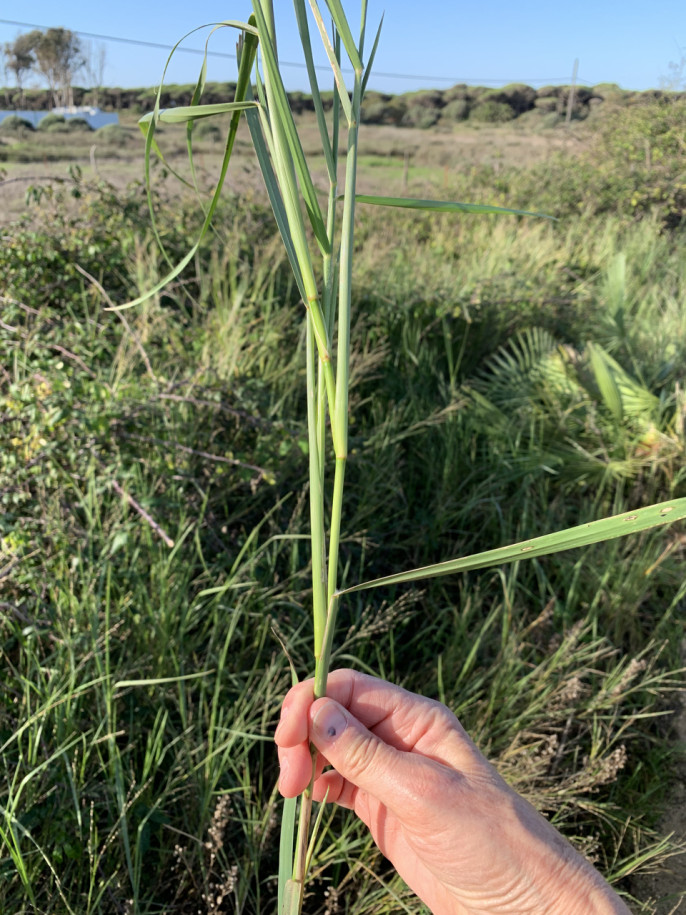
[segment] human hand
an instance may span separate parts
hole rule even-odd
[[[481,754],[453,714],[445,706],[375,678],[349,670],[336,670],[329,675],[326,698],[313,701],[313,680],[304,681],[291,689],[284,700],[280,722],[275,733],[281,767],[279,786],[284,797],[296,796],[308,786],[312,772],[310,742],[318,749],[313,799],[331,801],[352,809],[369,828],[377,845],[408,885],[436,915],[476,915],[480,913],[545,913],[549,915],[602,915],[630,911],[599,875],[528,802],[511,789]]]

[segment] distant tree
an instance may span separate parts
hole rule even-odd
[[[106,66],[107,50],[106,45],[102,42],[95,44],[89,41],[83,44],[83,49],[84,63],[83,68],[91,90],[92,102],[95,107],[98,107],[100,91],[102,90],[104,81],[104,74]]]
[[[33,32],[28,34],[34,38],[33,52],[35,56],[36,68],[46,79],[52,92],[53,102],[56,107],[73,105],[72,85],[74,77],[85,66],[85,57],[83,47],[77,35],[71,31],[63,28],[50,28],[43,32]]]
[[[31,72],[37,62],[34,53],[35,33],[26,33],[20,35],[12,42],[5,43],[3,48],[4,56],[4,70],[12,72],[22,101],[24,97],[24,76]]]
[[[661,87],[668,91],[679,91],[686,88],[686,53],[685,55],[680,47],[681,57],[679,62],[671,61],[668,66],[668,76],[661,77]]]

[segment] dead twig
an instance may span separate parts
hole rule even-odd
[[[120,434],[127,439],[140,441],[172,448],[183,452],[192,454],[216,462],[224,463],[252,470],[258,473],[261,479],[268,476],[268,471],[256,465],[233,458],[213,454],[195,449],[177,442],[157,438],[150,436],[145,436],[134,433],[121,432]]]
[[[174,547],[174,542],[163,529],[152,517],[131,495],[124,491],[116,480],[111,480],[111,486],[143,519],[164,542],[170,548]]]

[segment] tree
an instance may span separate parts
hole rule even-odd
[[[24,95],[24,76],[32,70],[36,61],[34,54],[35,32],[18,35],[14,42],[5,43],[3,50],[5,58],[4,68],[12,72],[22,100]]]
[[[106,65],[106,45],[103,43],[94,44],[91,42],[86,42],[83,47],[84,51],[84,69],[87,80],[88,80],[94,107],[98,107],[100,89],[102,89],[104,80],[104,73]]]
[[[36,62],[36,68],[46,79],[52,92],[55,107],[67,106],[73,104],[72,84],[75,76],[85,65],[85,56],[81,42],[77,35],[71,31],[63,28],[50,28],[43,32],[31,32],[28,36],[36,36],[33,48]]]

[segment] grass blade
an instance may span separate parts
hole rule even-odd
[[[310,5],[312,9],[328,59],[334,75],[334,79],[340,103],[349,125],[352,121],[353,117],[351,104],[338,59],[330,40],[320,12],[315,0],[310,0]]]
[[[267,86],[271,94],[270,103],[275,108],[271,115],[275,120],[274,125],[281,129],[297,175],[302,196],[312,229],[322,252],[325,253],[331,250],[318,198],[304,154],[284,87],[275,52],[268,33],[266,21],[259,0],[253,6],[261,36],[262,59],[268,75]]]
[[[384,16],[382,15],[375,37],[369,59],[367,63],[362,81],[362,97],[364,97],[368,80],[371,73],[372,68],[379,42],[383,24]]]
[[[139,125],[153,120],[171,124],[191,122],[195,120],[228,112],[234,112],[256,107],[258,103],[254,101],[236,101],[223,103],[183,106],[170,109],[161,109],[156,113],[149,113],[140,118]]]
[[[362,69],[362,64],[346,17],[340,0],[326,0],[326,4],[337,30],[338,31],[353,68],[357,73],[361,73]]]
[[[358,202],[374,205],[396,207],[402,208],[451,212],[462,212],[476,214],[506,214],[528,216],[535,216],[550,219],[554,218],[541,213],[512,209],[480,204],[472,204],[449,201],[427,200],[359,194],[355,196]]]
[[[292,237],[284,204],[279,188],[277,179],[272,166],[265,136],[269,127],[264,109],[260,109],[260,115],[254,110],[246,112],[246,117],[260,168],[270,202],[298,288],[303,301],[307,301],[307,295]],[[260,120],[264,121],[264,132]]]
[[[225,104],[233,113],[225,147],[219,178],[196,242],[183,259],[159,282],[151,289],[132,301],[118,306],[110,306],[106,310],[118,311],[134,307],[146,301],[159,292],[170,282],[178,276],[193,258],[210,227],[211,221],[218,204],[232,153],[239,122],[242,111],[257,107],[252,99],[246,99],[250,86],[250,75],[257,51],[257,39],[252,21],[246,30],[239,62],[239,69],[234,102]],[[162,251],[164,250],[156,228],[150,192],[150,176],[149,165],[155,125],[160,113],[158,92],[155,108],[152,114],[144,116],[149,128],[146,137],[145,168],[150,210],[153,217],[153,231]],[[195,106],[200,109],[215,108],[215,106]]]
[[[295,12],[307,69],[315,111],[328,173],[331,181],[335,181],[336,175],[333,152],[327,126],[313,58],[306,10],[304,0],[294,0]]]
[[[295,826],[297,797],[284,799],[281,825],[279,855],[278,894],[278,911],[279,915],[284,911],[284,901],[286,897],[286,887],[292,880],[294,836]]]
[[[686,518],[686,497],[665,502],[591,522],[503,547],[380,578],[344,589],[338,594],[344,594],[397,583],[408,582],[509,563],[524,558],[533,558],[565,550],[584,546],[639,532]]]

